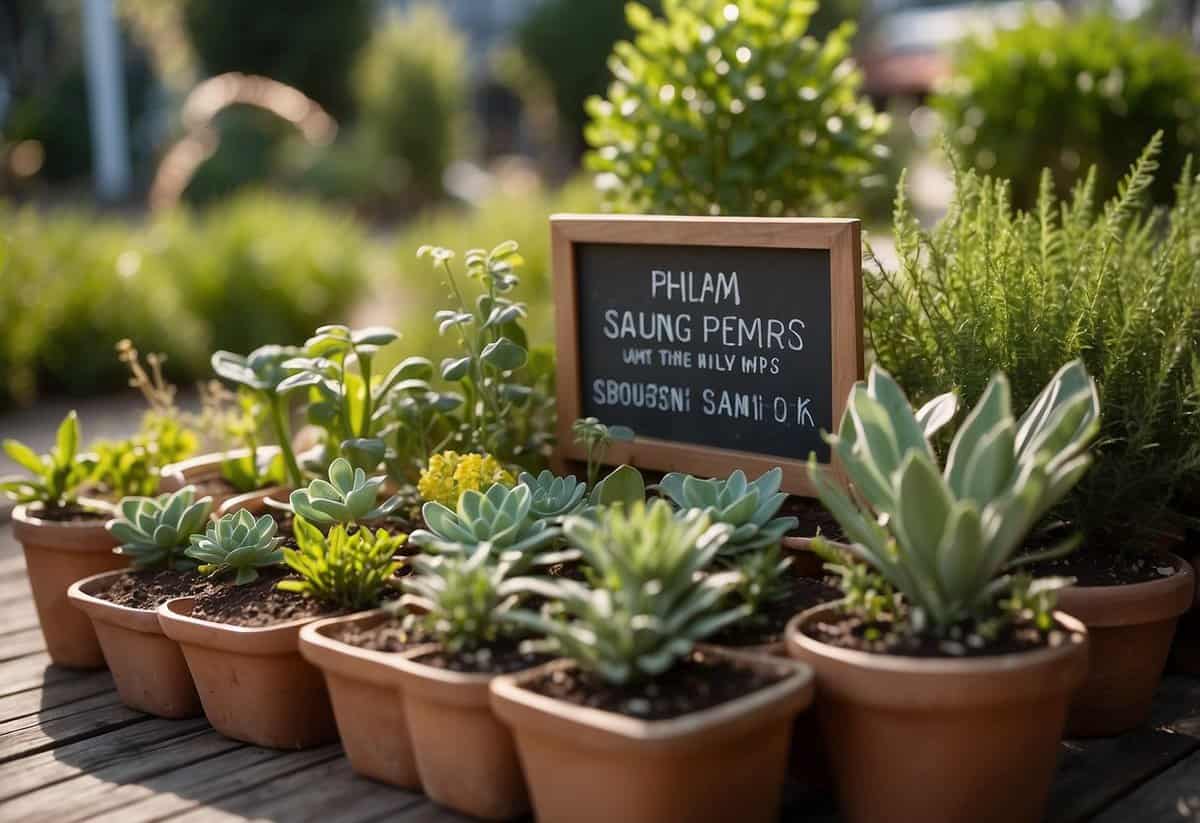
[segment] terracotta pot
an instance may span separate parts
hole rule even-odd
[[[270,498],[281,503],[287,502],[292,489],[286,486],[273,486],[263,489],[232,496],[224,500],[217,509],[218,516],[234,513],[242,509],[246,509],[256,516],[265,513],[268,508],[266,500]]]
[[[106,590],[123,571],[112,571],[86,578],[73,584],[68,591],[68,597],[76,607],[90,618],[123,703],[137,710],[162,717],[178,719],[199,716],[202,712],[202,706],[190,673],[178,643],[163,634],[155,610],[130,608],[93,596],[98,592]]]
[[[359,614],[325,619],[304,626],[300,633],[300,650],[305,659],[322,670],[329,692],[340,738],[352,768],[367,777],[402,788],[419,790],[421,786],[401,692],[402,678],[395,664],[395,660],[432,651],[433,646],[418,646],[404,652],[392,653],[363,649],[336,640],[331,636],[348,626],[369,628],[389,619],[381,609]]]
[[[561,660],[515,675],[497,678],[492,687],[492,702],[497,715],[512,728],[529,783],[536,818],[544,823],[691,821],[778,821],[793,717],[813,700],[812,669],[784,660],[730,653],[711,648],[707,651],[785,675],[781,682],[718,706],[668,720],[645,721],[610,712],[573,705],[524,688],[522,684],[556,670],[574,667],[574,662]]]
[[[270,748],[302,750],[337,740],[336,725],[321,672],[301,658],[298,648],[300,628],[313,619],[296,620],[260,628],[243,627],[201,620],[190,616],[194,597],[172,599],[158,608],[158,619],[166,636],[179,643],[194,680],[208,721],[216,730],[227,737]]]
[[[249,449],[241,448],[227,451],[207,453],[161,467],[159,489],[160,493],[173,492],[189,484],[200,486],[221,479],[221,466],[226,460],[245,457],[249,454]],[[236,493],[223,493],[205,492],[214,498],[214,507],[219,507],[224,501],[236,496]],[[278,446],[262,446],[257,450],[260,457],[269,457],[278,452]]]
[[[812,539],[805,537],[785,537],[782,541],[782,547],[791,553],[793,560],[793,567],[801,576],[818,579],[824,578],[827,574],[824,568],[824,561],[811,549]],[[828,541],[832,546],[849,548],[846,544],[835,541]]]
[[[453,672],[407,659],[397,659],[394,664],[400,674],[404,705],[421,785],[431,800],[460,812],[484,819],[504,820],[524,814],[529,808],[528,795],[511,734],[491,711],[489,687],[494,675]]]
[[[843,818],[850,823],[889,820],[934,820],[945,823],[1017,823],[1040,820],[1054,774],[1070,696],[1086,677],[1088,653],[1086,628],[1068,614],[1055,614],[1061,624],[1074,633],[1070,642],[1060,647],[966,659],[917,658],[868,653],[834,647],[803,634],[801,627],[833,616],[840,605],[823,605],[800,614],[788,625],[787,638],[790,655],[811,665],[816,670],[817,712],[828,747]]]
[[[127,566],[128,558],[112,553],[118,542],[104,529],[104,521],[60,522],[40,519],[28,506],[15,507],[12,516],[14,536],[23,546],[28,576],[47,650],[53,663],[70,668],[102,668],[106,663],[90,619],[71,605],[66,593],[71,584],[82,578]]]
[[[1178,619],[1193,604],[1195,583],[1192,567],[1177,555],[1168,555],[1177,573],[1165,578],[1131,585],[1070,587],[1059,592],[1058,607],[1083,622],[1088,627],[1091,650],[1091,665],[1086,682],[1073,701],[1067,727],[1068,736],[1086,737],[1115,735],[1137,726],[1148,718],[1155,692],[1165,666]]]

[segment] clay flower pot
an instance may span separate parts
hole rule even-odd
[[[1154,694],[1164,669],[1179,618],[1192,605],[1195,594],[1195,580],[1191,565],[1174,554],[1168,556],[1176,571],[1171,576],[1143,583],[1112,586],[1073,586],[1059,591],[1058,607],[1083,622],[1088,628],[1091,653],[1091,664],[1086,682],[1072,703],[1067,728],[1068,736],[1105,736],[1118,734],[1140,725],[1149,715]]]
[[[421,786],[401,693],[401,677],[394,661],[433,650],[432,646],[418,646],[404,652],[383,652],[359,648],[334,639],[333,634],[349,626],[369,628],[389,619],[381,609],[354,615],[329,618],[305,625],[300,631],[300,650],[305,659],[320,669],[324,674],[343,747],[353,769],[362,775],[402,788],[419,790]]]
[[[159,493],[173,492],[189,484],[201,487],[211,484],[224,486],[221,475],[221,466],[226,460],[245,457],[250,453],[248,448],[240,448],[227,451],[209,453],[197,456],[162,467],[160,473]],[[218,507],[225,501],[237,495],[237,492],[223,492],[219,490],[206,490],[202,492],[213,497],[214,507]],[[278,450],[278,446],[262,446],[257,449],[260,458],[273,456]]]
[[[492,685],[492,702],[497,715],[512,728],[529,783],[535,816],[540,821],[651,823],[658,821],[738,821],[742,823],[778,820],[793,717],[813,700],[813,677],[811,668],[784,660],[725,652],[710,646],[707,653],[724,656],[784,675],[782,681],[721,705],[669,720],[646,721],[611,712],[573,705],[522,687],[553,670],[573,667],[575,663],[561,659],[522,673],[497,678]]]
[[[302,658],[298,649],[300,628],[313,619],[296,620],[265,627],[245,627],[201,620],[190,616],[194,598],[184,597],[169,601],[158,608],[158,620],[167,637],[179,643],[195,683],[208,721],[216,730],[227,737],[270,748],[301,749],[336,741],[337,731],[322,673]]]
[[[811,548],[812,538],[806,537],[784,537],[781,542],[783,548],[789,552],[793,559],[793,566],[801,576],[819,579],[825,577],[824,562]],[[830,545],[839,548],[849,548],[846,544],[835,541],[829,541]]]
[[[91,620],[122,702],[134,709],[158,716],[176,719],[198,716],[203,712],[200,700],[179,645],[163,633],[155,610],[130,608],[96,597],[95,593],[105,591],[122,571],[112,571],[86,578],[73,584],[67,593],[71,602]]]
[[[403,701],[421,785],[431,800],[455,810],[483,819],[506,820],[523,814],[529,810],[528,795],[511,734],[492,712],[489,686],[495,675],[456,672],[401,658],[393,662],[401,677]]]
[[[1062,613],[1055,614],[1060,624],[1074,633],[1069,642],[1059,647],[965,659],[921,658],[868,653],[834,647],[803,634],[801,627],[836,614],[839,604],[819,606],[795,617],[787,629],[787,641],[791,657],[810,664],[816,671],[817,709],[833,770],[842,816],[851,823],[887,820],[934,820],[944,823],[1017,823],[1041,819],[1055,769],[1070,696],[1085,678],[1088,660],[1087,631],[1079,621]]]
[[[102,572],[125,568],[128,559],[112,553],[118,542],[106,532],[103,520],[71,522],[44,520],[37,516],[37,510],[22,505],[15,508],[12,517],[14,535],[23,546],[28,576],[41,628],[52,663],[69,668],[102,668],[106,662],[90,619],[71,605],[67,595],[68,588],[76,581]]]
[[[284,486],[271,486],[263,489],[236,495],[226,498],[217,508],[218,517],[245,509],[258,516],[266,512],[268,507],[266,502],[268,498],[283,503],[287,502],[292,491],[290,487]]]

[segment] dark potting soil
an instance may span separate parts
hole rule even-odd
[[[779,682],[784,676],[774,672],[757,670],[742,663],[694,651],[689,658],[678,663],[664,674],[642,683],[613,686],[592,673],[574,669],[556,670],[523,685],[525,689],[578,706],[598,709],[645,720],[664,720],[704,710],[736,699]]]
[[[1060,646],[1069,640],[1070,632],[1057,626],[1044,634],[1031,624],[1019,624],[1007,627],[1005,631],[993,640],[987,641],[977,635],[972,625],[965,624],[946,638],[919,636],[897,631],[892,623],[869,623],[856,616],[839,615],[831,619],[808,624],[803,630],[806,635],[829,645],[851,650],[907,657],[951,659],[994,656]]]
[[[1056,576],[1075,578],[1077,586],[1114,586],[1149,582],[1171,576],[1175,571],[1174,566],[1165,555],[1151,552],[1112,552],[1080,550],[1064,557],[1031,565],[1027,568],[1035,577]]]
[[[96,593],[96,597],[118,605],[134,609],[153,610],[170,599],[183,596],[197,596],[207,591],[213,584],[208,578],[194,571],[159,570],[155,571],[128,571],[115,578],[109,588],[101,592]]]
[[[405,651],[416,646],[433,642],[431,637],[421,632],[419,628],[410,630],[405,628],[403,619],[393,618],[370,627],[362,628],[355,626],[346,626],[334,637],[343,643],[368,650],[396,653]]]
[[[112,518],[112,514],[86,508],[78,504],[70,504],[62,507],[39,507],[29,510],[29,516],[47,521],[65,523],[104,522]]]
[[[524,670],[549,661],[552,657],[541,654],[534,654],[522,652],[518,641],[504,640],[493,645],[470,652],[461,652],[453,653],[443,650],[436,651],[414,658],[417,662],[434,667],[457,672],[500,675]]]
[[[241,586],[229,584],[216,585],[198,597],[193,605],[192,616],[202,620],[247,627],[264,627],[293,620],[335,615],[342,611],[338,608],[298,593],[279,591],[275,584],[284,579],[300,579],[286,567],[259,569],[259,579]]]
[[[794,574],[789,581],[790,589],[785,596],[770,602],[764,610],[750,619],[741,621],[708,638],[706,642],[731,646],[749,646],[775,643],[781,640],[787,623],[797,614],[814,606],[840,599],[843,595],[839,589],[823,581]]]
[[[812,537],[819,534],[829,540],[837,542],[845,542],[845,535],[837,521],[823,506],[818,499],[794,496],[787,497],[777,516],[796,516],[800,521],[797,528],[788,533],[788,537]]]

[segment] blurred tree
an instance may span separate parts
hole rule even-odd
[[[375,0],[252,0],[184,0],[184,22],[199,60],[208,76],[231,71],[258,74],[292,85],[318,102],[339,120],[349,116],[354,108],[348,78],[359,51],[368,38],[376,5]]]

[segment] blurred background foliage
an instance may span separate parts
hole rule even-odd
[[[110,346],[127,335],[144,351],[166,351],[172,378],[182,383],[208,375],[207,352],[219,347],[243,352],[265,342],[300,343],[320,322],[389,322],[405,332],[404,353],[441,354],[431,314],[443,299],[442,286],[413,255],[423,242],[463,249],[517,239],[527,263],[520,296],[530,304],[532,342],[550,342],[548,214],[618,208],[681,212],[842,214],[859,216],[886,246],[895,185],[907,166],[912,209],[926,223],[943,213],[952,191],[939,139],[945,133],[967,164],[1011,179],[1015,202],[1027,205],[1042,165],[1052,166],[1061,189],[1094,162],[1103,195],[1156,129],[1166,132],[1160,181],[1173,180],[1196,144],[1200,117],[1196,3],[1165,0],[1115,7],[946,0],[829,0],[814,4],[776,0],[647,0],[633,27],[621,0],[181,0],[117,0],[134,184],[130,198],[115,204],[92,203],[90,134],[78,0],[0,0],[0,240],[7,250],[0,277],[0,407],[32,403],[40,394],[117,390],[125,381]],[[326,140],[302,134],[295,124],[254,104],[234,104],[194,123],[199,83],[222,72],[261,74],[299,89],[337,122]],[[181,193],[151,207],[149,193],[175,169],[176,148],[200,137],[205,155],[182,175]],[[719,116],[696,115],[682,95],[688,89],[725,107]],[[690,169],[668,186],[661,170],[686,163]],[[587,133],[593,137],[592,170],[582,170]],[[1164,182],[1154,199],[1172,199]]]

